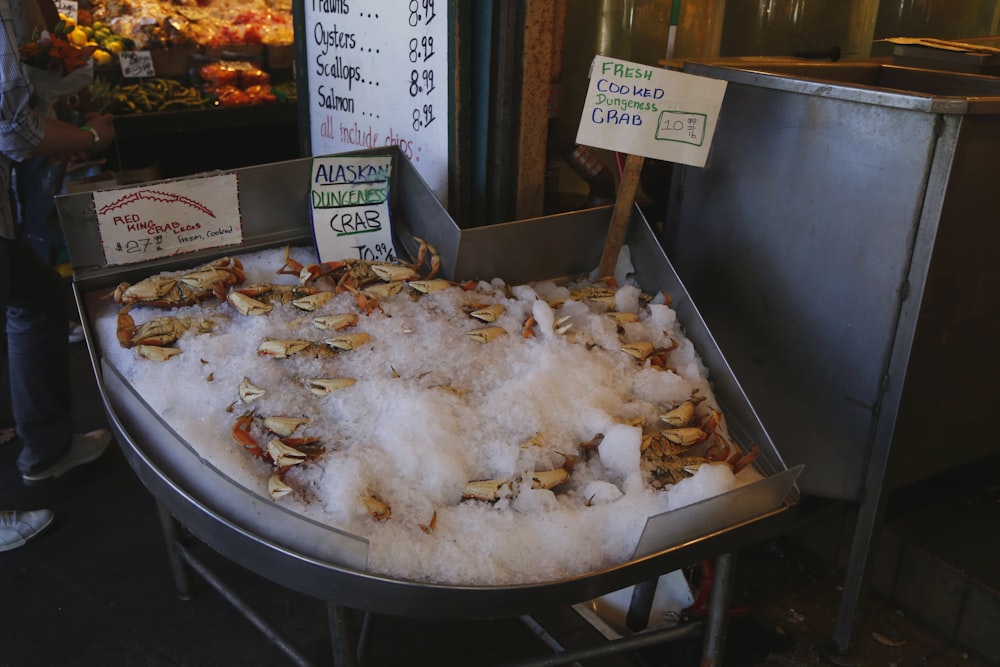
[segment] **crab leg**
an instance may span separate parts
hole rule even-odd
[[[254,413],[250,412],[238,418],[231,431],[231,436],[233,440],[243,447],[253,455],[263,458],[264,453],[256,439],[251,435],[249,430],[253,420]]]

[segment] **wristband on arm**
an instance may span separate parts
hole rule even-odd
[[[88,125],[84,125],[79,127],[80,131],[81,130],[87,131],[92,134],[93,138],[93,146],[95,147],[99,144],[100,140],[100,136],[98,132],[92,127]]]

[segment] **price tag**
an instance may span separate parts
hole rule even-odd
[[[701,167],[705,165],[727,84],[725,81],[598,56],[592,62],[589,88],[577,136],[577,143],[625,153]]]
[[[393,245],[389,206],[389,190],[391,167],[391,156],[361,156],[349,157],[328,156],[313,158],[310,188],[312,220],[318,255],[321,261],[332,261],[351,258],[379,261],[395,261],[396,253]]]
[[[122,51],[119,55],[120,65],[123,77],[128,78],[146,78],[155,76],[155,69],[150,51]]]
[[[99,232],[108,265],[128,264],[205,249],[242,243],[242,231],[238,200],[238,182],[235,173],[172,182],[145,184],[131,188],[100,190],[93,194]]]
[[[55,4],[58,13],[76,22],[78,19],[78,3],[74,0],[56,0],[54,4]]]

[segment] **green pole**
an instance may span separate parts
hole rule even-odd
[[[667,44],[666,57],[669,60],[673,58],[675,48],[677,27],[679,23],[680,10],[681,0],[672,0],[671,5],[671,13],[669,23]]]

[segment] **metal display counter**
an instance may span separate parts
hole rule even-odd
[[[1000,272],[996,260],[1000,231],[996,223],[994,163],[1000,147],[1000,78],[915,69],[865,61],[834,63],[721,61],[686,62],[686,72],[729,81],[709,162],[704,169],[675,169],[663,243],[788,463],[807,465],[800,482],[803,493],[861,503],[836,635],[842,650],[851,643],[853,619],[864,587],[866,560],[880,522],[884,491],[937,473],[997,450],[991,417],[995,378],[1000,369],[1000,321],[987,305],[1000,301]]]
[[[344,629],[343,608],[414,617],[443,618],[495,618],[529,614],[534,610],[584,601],[658,576],[706,558],[718,557],[786,531],[799,499],[794,483],[801,469],[787,469],[642,215],[635,208],[628,238],[637,282],[649,291],[666,290],[673,298],[672,306],[707,367],[732,435],[747,450],[752,442],[763,451],[756,465],[764,479],[649,520],[631,561],[583,575],[525,585],[485,586],[442,585],[390,577],[366,570],[367,540],[306,518],[247,490],[210,466],[154,412],[101,354],[88,304],[123,280],[196,265],[210,258],[311,240],[308,194],[310,159],[238,169],[243,245],[126,266],[109,266],[104,262],[91,194],[68,195],[57,202],[75,272],[74,291],[108,419],[133,470],[162,506],[179,588],[185,593],[183,562],[191,565],[248,615],[237,595],[212,578],[176,538],[174,519],[199,539],[233,561],[270,580],[328,603],[337,664],[354,664],[353,642]],[[398,150],[392,149],[394,160],[390,190],[394,229],[403,248],[415,250],[414,235],[427,240],[441,252],[442,274],[450,279],[500,275],[512,282],[573,276],[597,265],[611,213],[611,207],[464,231],[458,229]],[[717,604],[706,634],[716,642],[723,633],[727,604]],[[636,636],[615,649],[624,650],[650,640],[650,636]],[[688,627],[662,633],[661,640],[693,631]],[[295,662],[306,662],[292,647],[282,646]],[[283,646],[279,632],[269,633]]]

